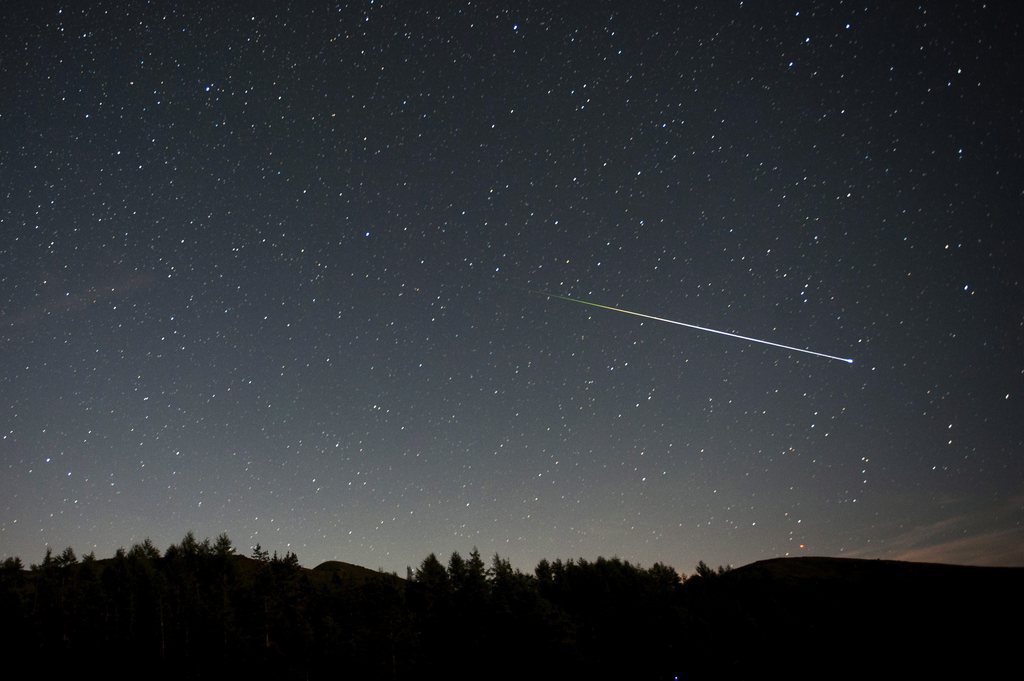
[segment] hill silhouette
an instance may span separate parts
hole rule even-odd
[[[689,581],[684,585],[686,608],[696,619],[689,634],[698,636],[702,670],[744,679],[768,668],[800,677],[819,673],[848,678],[879,675],[945,678],[993,672],[1014,661],[1022,632],[1017,614],[1024,605],[1024,569],[963,566],[878,560],[805,557],[760,561],[708,579]]]
[[[341,561],[326,561],[312,568],[312,572],[315,574],[337,575],[340,579],[361,583],[371,580],[379,579],[384,573],[379,570],[374,570],[361,566]],[[398,579],[396,575],[394,579]]]
[[[763,561],[731,570],[700,565],[689,579],[662,563],[645,568],[614,558],[541,561],[530,575],[496,555],[486,564],[477,551],[451,555],[445,564],[433,553],[405,578],[336,560],[303,569],[294,553],[273,557],[257,545],[248,557],[237,555],[226,536],[199,542],[191,533],[161,554],[148,540],[107,559],[78,558],[70,548],[25,571],[20,561],[8,558],[0,572],[0,651],[9,666],[43,663],[48,676],[96,667],[107,677],[208,679],[227,675],[290,679],[351,677],[364,679],[435,678],[750,678],[773,674],[793,678],[904,676],[948,678],[989,674],[1015,661],[1022,628],[1016,616],[1024,605],[1024,570],[829,558],[786,558]]]

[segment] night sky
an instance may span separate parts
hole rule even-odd
[[[856,3],[676,2],[458,3],[2,3],[0,34],[0,554],[38,563],[47,545],[105,556],[148,536],[162,549],[192,530],[201,538],[227,532],[243,554],[256,542],[311,565],[336,559],[401,573],[431,552],[498,552],[525,570],[543,557],[611,556],[691,570],[696,561],[735,565],[781,555],[822,555],[1024,565],[1024,49],[1024,32],[1013,3]],[[853,359],[850,364],[551,298],[537,290]]]

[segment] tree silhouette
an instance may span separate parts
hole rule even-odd
[[[221,533],[217,538],[214,544],[213,549],[214,554],[221,557],[229,556],[234,554],[235,550],[230,539],[226,533]]]
[[[258,542],[252,549],[250,557],[259,562],[269,562],[270,558],[269,551],[264,550]]]
[[[947,578],[930,582],[936,589],[925,592],[914,578],[887,584],[859,578],[822,593],[818,578],[804,591],[794,590],[794,578],[765,583],[755,568],[734,576],[701,562],[689,580],[662,562],[645,568],[618,558],[540,560],[530,575],[496,553],[487,566],[476,548],[467,556],[453,550],[445,564],[430,553],[405,581],[384,572],[359,572],[329,564],[307,571],[292,551],[270,554],[257,544],[252,558],[236,555],[226,535],[200,541],[191,532],[161,555],[148,539],[121,550],[111,559],[75,558],[74,550],[47,551],[41,562],[25,572],[19,558],[6,558],[0,566],[0,636],[10,664],[42,655],[59,670],[118,659],[128,671],[158,665],[156,676],[204,679],[232,674],[252,677],[323,678],[340,675],[384,679],[447,676],[641,678],[751,676],[762,660],[778,661],[794,631],[837,655],[841,646],[806,622],[805,612],[823,613],[818,598],[824,593],[858,624],[839,624],[839,631],[856,632],[874,622],[878,603],[899,602],[908,590],[919,589],[911,605],[941,623]],[[980,581],[972,571],[968,598],[952,609],[971,623],[970,642],[992,636],[1012,649],[1009,639],[973,631],[985,618],[970,606],[978,592],[991,604],[1005,594],[1010,609],[1022,588],[989,572]],[[830,563],[824,576],[840,570]]]

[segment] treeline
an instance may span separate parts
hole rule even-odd
[[[0,640],[9,664],[18,658],[45,666],[50,674],[100,665],[108,675],[198,679],[245,672],[258,678],[471,678],[545,678],[586,675],[591,677],[672,678],[683,670],[687,642],[686,631],[696,625],[685,606],[680,573],[660,563],[646,569],[618,559],[540,561],[533,574],[524,573],[496,554],[487,564],[476,550],[465,557],[453,552],[445,564],[433,553],[405,578],[338,563],[304,570],[294,553],[271,556],[257,544],[248,557],[239,556],[227,535],[199,541],[191,534],[162,553],[148,540],[101,561],[91,554],[79,559],[70,548],[24,570],[20,559],[7,559],[0,568]],[[700,563],[696,580],[719,574]]]

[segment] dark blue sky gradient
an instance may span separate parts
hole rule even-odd
[[[0,554],[37,562],[47,545],[103,555],[148,536],[162,549],[189,531],[296,553],[305,565],[336,559],[401,572],[431,552],[498,552],[527,569],[541,557],[610,556],[689,569],[699,560],[736,565],[778,555],[836,555],[1015,565],[1024,563],[1024,328],[1022,280],[1024,30],[1012,5],[968,3],[522,3],[289,3],[229,8],[213,3],[14,3],[0,11]],[[547,298],[540,290],[846,357],[850,365]]]

